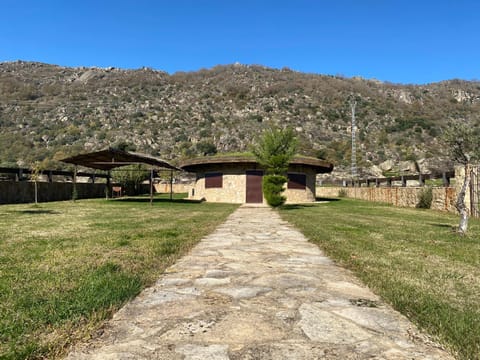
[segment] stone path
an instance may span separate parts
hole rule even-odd
[[[117,313],[107,325],[103,334],[89,343],[82,345],[69,355],[67,359],[186,359],[190,360],[267,359],[451,359],[451,357],[421,335],[411,323],[384,303],[347,271],[337,266],[273,211],[260,207],[241,207],[222,225],[167,271],[152,288],[147,289]]]

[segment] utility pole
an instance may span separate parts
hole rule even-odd
[[[355,110],[357,103],[357,102],[352,94],[349,101],[351,108],[351,169],[352,177],[354,180],[357,176],[356,152],[356,127]]]

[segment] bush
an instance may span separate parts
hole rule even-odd
[[[266,200],[269,205],[273,207],[277,207],[284,204],[286,200],[286,197],[281,195],[284,190],[284,185],[287,181],[287,177],[280,175],[264,175],[262,183],[263,193]]]
[[[140,195],[143,189],[141,185],[143,181],[149,179],[150,173],[144,164],[134,164],[132,165],[124,166],[113,172],[113,182],[120,184],[122,186],[124,194],[131,196],[136,195]]]
[[[426,209],[430,209],[431,207],[432,202],[433,198],[433,194],[432,187],[426,187],[424,188],[423,188],[420,194],[419,202],[417,203],[416,208]]]

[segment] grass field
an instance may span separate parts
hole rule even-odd
[[[458,216],[427,210],[397,208],[387,205],[348,199],[342,199],[327,203],[312,205],[285,206],[280,212],[282,217],[298,228],[313,242],[319,245],[325,253],[340,264],[350,269],[375,292],[449,348],[461,359],[480,359],[480,221],[471,219],[468,237],[458,237],[452,230],[458,223]]]
[[[51,358],[61,356],[71,343],[86,338],[93,332],[123,304],[153,282],[167,266],[193,246],[203,236],[209,233],[235,209],[236,205],[204,203],[191,203],[178,199],[172,203],[158,197],[151,207],[148,198],[128,198],[113,200],[86,200],[74,202],[44,203],[40,205],[1,205],[0,211],[0,359],[20,359]]]

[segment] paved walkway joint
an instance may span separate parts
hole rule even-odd
[[[283,221],[275,211],[260,207],[240,207],[213,233],[201,241],[190,253],[167,270],[154,286],[142,292],[138,297],[121,309],[107,325],[102,335],[69,354],[68,359],[208,359],[212,360],[245,359],[452,359],[449,355],[420,333],[406,318],[394,311],[347,271],[337,266],[299,232]]]

